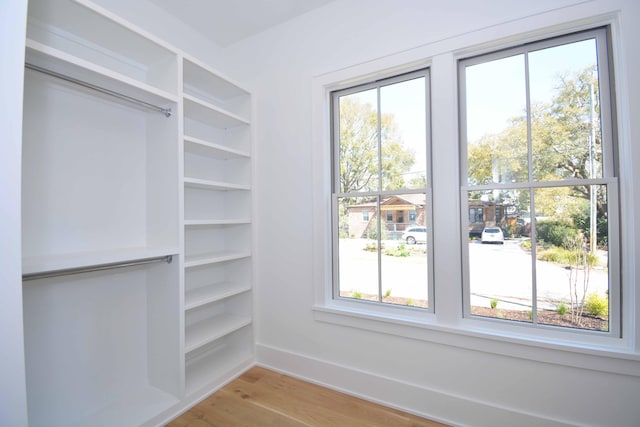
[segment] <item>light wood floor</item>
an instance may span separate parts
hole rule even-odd
[[[443,424],[421,418],[337,392],[259,367],[253,367],[241,376],[200,403],[167,425],[171,427],[210,427],[263,426],[286,427],[315,426],[360,427],[400,427],[404,426],[421,427],[447,427]]]

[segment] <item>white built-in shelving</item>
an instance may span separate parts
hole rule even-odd
[[[195,59],[185,57],[183,61],[184,149],[184,201],[185,331],[186,393],[198,393],[225,372],[242,369],[253,357],[251,281],[251,190],[252,172],[250,110],[251,100],[248,92]]]
[[[181,410],[253,364],[251,229],[252,171],[251,94],[204,64],[88,0],[30,0],[26,52],[23,128],[22,228],[24,325],[29,418],[31,425],[152,425]]]

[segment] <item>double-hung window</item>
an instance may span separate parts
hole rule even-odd
[[[536,327],[557,326],[620,335],[620,301],[618,191],[612,89],[606,27],[528,44],[459,61],[461,160],[461,210],[465,316],[517,321]]]
[[[418,71],[332,92],[332,139],[333,171],[332,175],[333,283],[333,299],[338,300],[376,304],[380,306],[432,309],[433,294],[430,267],[430,240],[431,200],[429,168],[429,69]],[[426,228],[427,232],[416,233],[411,225]]]

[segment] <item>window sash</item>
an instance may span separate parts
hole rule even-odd
[[[431,155],[430,90],[430,69],[423,69],[331,92],[331,109],[330,114],[331,142],[331,184],[332,266],[332,299],[337,300],[373,304],[384,309],[387,305],[390,311],[405,310],[417,310],[412,307],[406,307],[379,302],[363,301],[353,301],[353,298],[340,297],[339,268],[339,199],[345,197],[371,198],[376,197],[378,200],[373,217],[383,219],[379,203],[386,197],[401,194],[425,194],[425,205],[426,227],[432,229]],[[426,188],[404,188],[392,190],[383,190],[381,178],[377,191],[367,191],[341,192],[340,177],[340,131],[339,127],[340,119],[339,101],[341,97],[373,89],[377,89],[378,139],[378,151],[381,147],[380,140],[380,89],[389,86],[418,78],[425,78],[425,122],[426,130],[425,134],[426,154]],[[427,287],[428,309],[421,308],[421,312],[434,312],[433,260],[432,251],[428,250],[427,265],[428,270]],[[383,294],[381,274],[382,262],[378,251],[378,261],[379,295]],[[428,233],[427,247],[431,248],[433,240]],[[377,235],[380,236],[380,221],[378,225]]]
[[[616,153],[614,125],[614,92],[610,77],[612,64],[609,53],[609,28],[599,28],[534,42],[519,46],[458,60],[460,161],[460,208],[461,246],[463,273],[463,318],[480,318],[471,314],[471,298],[470,257],[468,243],[469,208],[468,191],[497,190],[534,190],[540,188],[566,187],[590,185],[607,185],[608,211],[609,303],[610,307],[608,332],[591,331],[574,328],[561,328],[570,332],[593,334],[604,334],[615,337],[621,337],[621,309],[620,250],[618,181],[616,177],[618,164]],[[602,153],[602,178],[570,179],[555,181],[535,181],[533,173],[531,124],[531,109],[528,54],[539,50],[592,39],[596,41],[596,48],[600,103],[600,122]],[[528,171],[527,180],[513,183],[493,183],[478,185],[468,184],[468,153],[466,81],[465,72],[467,67],[513,56],[524,54],[526,102],[527,150]],[[534,327],[539,328],[552,327],[536,323],[537,300],[535,279],[536,275],[536,260],[532,259],[532,295]],[[500,319],[482,318],[490,321],[505,322]],[[535,222],[530,234],[535,234]]]

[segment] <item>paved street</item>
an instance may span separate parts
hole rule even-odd
[[[469,250],[472,305],[489,306],[491,298],[499,299],[499,308],[531,310],[532,288],[532,266],[531,255],[521,249],[519,240],[507,240],[504,245],[482,244],[478,241],[469,242]],[[377,294],[378,288],[377,253],[363,250],[366,240],[346,239],[340,241],[340,259],[341,291],[356,291],[366,294]],[[418,253],[409,257],[382,256],[383,295],[390,288],[392,296],[419,299],[427,299],[426,281],[427,273],[426,255]],[[560,302],[569,302],[569,278],[570,270],[559,264],[537,261],[536,266],[537,300],[539,308],[555,308]],[[607,288],[607,273],[605,268],[599,267],[590,270],[588,293],[596,292],[603,297]],[[572,274],[578,274],[579,287],[583,285],[584,273],[573,270]],[[412,245],[407,247],[413,250],[424,250],[426,245]],[[398,242],[386,242],[384,247],[389,248]]]

